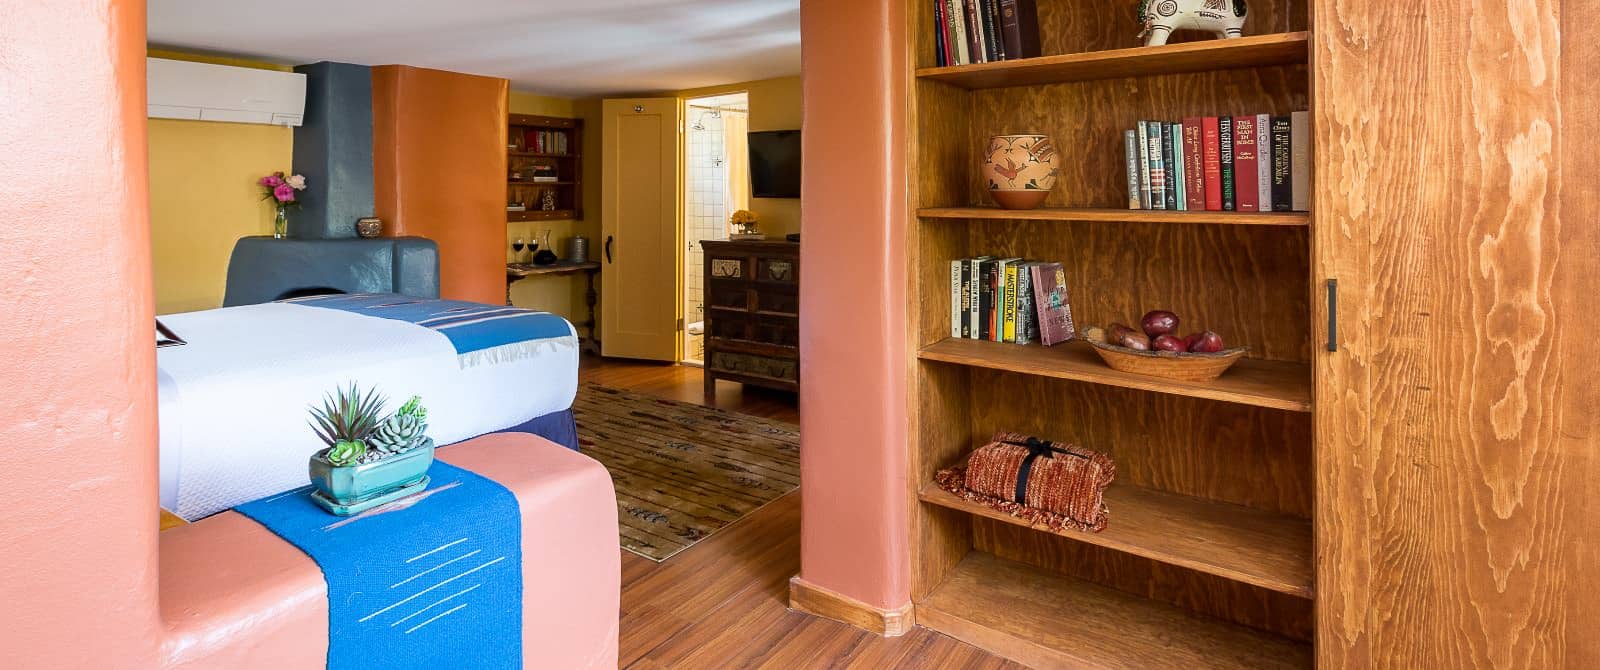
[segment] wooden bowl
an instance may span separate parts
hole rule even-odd
[[[1244,347],[1213,353],[1179,353],[1164,351],[1141,351],[1098,342],[1090,342],[1096,352],[1110,368],[1123,372],[1188,381],[1202,382],[1216,379],[1235,363],[1249,348]]]

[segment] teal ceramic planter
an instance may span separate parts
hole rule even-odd
[[[334,466],[324,459],[327,450],[319,451],[309,459],[309,472],[311,481],[319,494],[319,502],[336,513],[354,513],[370,506],[361,503],[379,504],[381,499],[392,499],[392,495],[422,482],[434,459],[435,445],[430,437],[423,445],[400,454],[376,462],[349,466]],[[332,502],[337,508],[328,506]]]

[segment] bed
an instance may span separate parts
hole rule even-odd
[[[158,349],[160,452],[160,496],[163,507],[190,521],[305,483],[307,458],[324,446],[307,425],[307,408],[333,389],[354,382],[383,391],[391,409],[416,394],[429,409],[429,434],[442,446],[490,433],[509,431],[532,432],[576,450],[571,408],[576,391],[579,345],[572,324],[557,316],[512,308],[378,294],[317,297],[164,316],[160,320],[187,343]]]

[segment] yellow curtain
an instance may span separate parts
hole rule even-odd
[[[729,185],[728,194],[728,213],[749,208],[750,192],[748,146],[748,113],[739,111],[724,111],[722,115],[723,119],[724,145],[728,170]]]

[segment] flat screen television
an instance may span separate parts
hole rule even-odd
[[[752,132],[748,134],[749,157],[752,197],[767,198],[798,198],[801,194],[801,131],[797,130]]]

